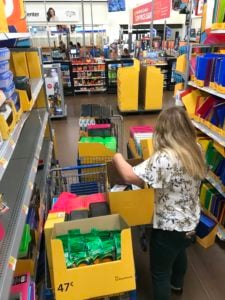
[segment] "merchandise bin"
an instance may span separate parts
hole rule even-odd
[[[125,221],[129,226],[143,225],[152,223],[153,214],[154,208],[154,189],[143,188],[145,189],[132,190],[116,192],[112,192],[108,189],[107,195],[111,212],[113,214],[119,214]],[[107,167],[108,183],[110,187],[111,187],[117,184],[125,184],[121,178],[112,162],[108,162]],[[137,165],[143,161],[142,159],[132,159],[127,161],[133,166]]]
[[[214,245],[216,236],[217,234],[218,229],[218,225],[216,225],[212,231],[205,237],[203,238],[199,238],[197,235],[196,239],[197,241],[202,247],[207,248],[212,247],[210,246]]]
[[[16,111],[15,106],[12,100],[7,100],[5,103],[9,112],[9,114],[6,112],[8,115],[6,120],[6,118],[4,113],[0,113],[0,128],[1,134],[3,139],[6,140],[8,139],[10,134],[13,130],[16,124]]]
[[[132,244],[131,231],[127,224],[123,221],[119,215],[109,215],[111,216],[106,216],[81,220],[77,221],[73,221],[56,224],[53,229],[51,242],[52,260],[54,283],[54,288],[56,300],[88,299],[122,293],[128,291],[135,290],[136,286],[135,281],[135,271]],[[116,261],[69,269],[66,268],[64,256],[63,247],[61,240],[55,239],[57,235],[67,234],[68,230],[75,229],[80,229],[82,233],[90,232],[93,227],[99,230],[121,230],[121,259]]]
[[[15,106],[16,112],[16,121],[17,123],[20,119],[23,112],[21,101],[21,100],[18,93],[16,92],[12,94],[11,99],[13,102]]]
[[[139,82],[139,71],[140,67],[138,63],[135,60],[134,66],[130,67],[123,67],[118,69],[118,83],[117,81],[118,89],[117,93],[118,99],[118,104],[120,111],[137,111],[138,109],[138,104]]]
[[[52,285],[53,285],[53,272],[52,261],[51,242],[52,231],[53,229],[55,224],[57,223],[61,223],[65,221],[65,212],[60,212],[62,213],[49,213],[47,219],[45,223],[44,230],[45,242],[47,255],[49,272]]]
[[[13,51],[12,49],[10,63],[10,68],[13,72],[15,76],[19,77],[20,76],[24,76],[28,77],[30,80],[40,79],[41,81],[42,75],[40,63],[39,54],[37,51],[21,52]],[[34,99],[28,97],[27,91],[23,90],[16,90],[19,94],[22,109],[24,112],[29,111],[33,108],[34,103]]]
[[[37,255],[38,254],[37,252],[38,234],[38,233],[35,229],[33,233],[34,233],[35,244],[34,248],[35,250],[31,257],[18,259],[17,262],[15,271],[15,275],[18,275],[24,273],[24,272],[29,273],[32,275],[30,276],[34,276],[35,271],[35,267]]]
[[[139,98],[139,102],[144,108],[144,110],[161,110],[162,108],[163,91],[163,87],[164,75],[162,74],[160,69],[153,66],[141,66],[140,77]]]

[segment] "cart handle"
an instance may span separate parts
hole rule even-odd
[[[59,171],[69,171],[76,170],[89,169],[101,167],[103,167],[107,164],[88,164],[86,165],[79,165],[71,166],[60,168],[51,169],[50,172]]]

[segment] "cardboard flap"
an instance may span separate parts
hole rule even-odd
[[[122,179],[115,166],[112,162],[108,162],[107,165],[107,173],[108,181],[111,187],[117,184],[122,185],[126,184],[125,183],[123,179]],[[126,161],[132,166],[135,166],[143,162],[143,159],[139,158],[141,159],[137,158],[139,159],[130,159]]]

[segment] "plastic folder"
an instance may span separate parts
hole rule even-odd
[[[202,213],[201,213],[200,217],[200,221],[196,229],[196,233],[198,237],[203,238],[209,234],[212,229],[213,229],[216,224],[216,222],[207,216]]]
[[[200,91],[196,89],[197,90],[193,90],[184,96],[183,97],[183,92],[181,96],[182,98],[182,100],[189,114],[195,114],[197,102],[198,102],[198,98],[201,96],[201,92]]]
[[[218,1],[220,2],[218,6],[218,10],[216,23],[222,23],[224,22],[225,8],[225,1],[223,0]]]
[[[217,103],[212,107],[211,114],[210,122],[214,125],[218,127],[221,127],[219,126],[220,124],[220,120],[222,125],[223,125],[224,121],[224,119],[219,119],[218,112],[221,108],[225,107],[225,103],[223,102],[219,102]]]
[[[208,97],[207,97],[203,104],[198,108],[196,112],[197,114],[198,115],[203,118],[206,118],[210,112],[210,111],[216,103],[216,99],[214,97],[210,96]]]
[[[211,186],[208,182],[206,182],[202,183],[202,184],[200,192],[200,202],[203,207],[205,206],[205,202],[206,194],[208,190]]]
[[[209,144],[211,140],[207,138],[198,138],[198,140],[197,140],[200,145],[201,145],[202,149],[206,152],[208,148]]]

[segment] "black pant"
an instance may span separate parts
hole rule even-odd
[[[150,247],[150,258],[152,278],[154,300],[169,300],[171,295],[171,285],[178,288],[183,288],[184,277],[187,269],[187,260],[186,249],[191,243],[191,239],[187,237],[184,232],[170,231],[166,231],[155,229],[153,229],[151,238]]]

